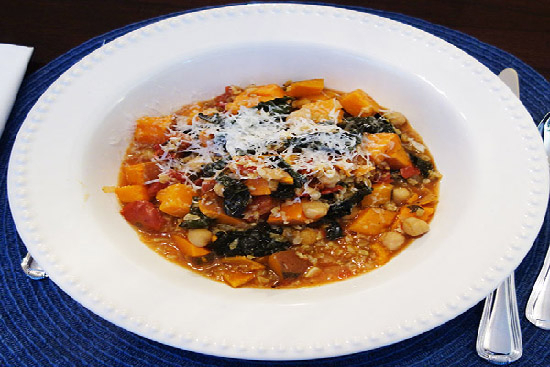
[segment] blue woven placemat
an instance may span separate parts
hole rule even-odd
[[[79,305],[49,280],[33,281],[25,277],[19,264],[26,250],[16,231],[9,209],[6,192],[6,174],[9,156],[16,134],[26,115],[38,98],[64,71],[93,50],[121,35],[150,23],[183,13],[176,13],[126,26],[90,40],[56,59],[24,80],[4,133],[0,139],[1,162],[0,279],[1,283],[0,304],[0,366],[241,366],[281,365],[320,366],[353,366],[404,367],[449,366],[458,367],[491,365],[477,357],[475,344],[482,303],[436,329],[397,344],[371,351],[335,358],[298,362],[262,362],[219,358],[181,350],[163,345],[135,335],[106,321]],[[550,84],[533,69],[512,55],[457,31],[399,14],[353,7],[346,8],[367,12],[399,21],[427,31],[463,49],[496,73],[506,67],[513,67],[519,72],[521,83],[521,100],[536,122],[550,109]],[[523,315],[531,287],[542,264],[550,233],[549,217],[547,218],[536,242],[516,272],[517,294],[520,309],[524,348],[524,355],[514,366],[550,366],[550,332],[537,329],[528,322]]]

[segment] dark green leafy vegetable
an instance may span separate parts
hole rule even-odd
[[[293,137],[287,140],[286,145],[288,146],[292,146],[296,149],[310,149],[316,151],[320,150],[324,151],[333,152],[337,154],[343,154],[347,151],[353,150],[360,142],[359,136],[345,131],[339,131],[334,133],[326,132],[319,132]]]
[[[286,199],[293,198],[295,195],[295,189],[294,185],[290,184],[285,184],[279,183],[277,190],[271,193],[271,196],[277,199],[283,200]]]
[[[189,213],[183,218],[183,222],[180,225],[180,227],[190,229],[204,228],[208,228],[210,224],[214,223],[214,219],[208,217],[203,214],[197,206],[192,206]]]
[[[426,160],[424,160],[412,154],[410,154],[411,161],[415,167],[416,166],[419,169],[423,177],[428,177],[430,172],[434,169],[434,167],[432,163]]]
[[[284,115],[289,115],[292,111],[292,105],[291,103],[294,98],[286,96],[286,97],[277,98],[265,102],[261,102],[254,108],[260,109],[267,112],[271,114]]]
[[[217,160],[217,161],[210,163],[207,164],[202,167],[202,176],[205,177],[211,177],[215,176],[216,172],[224,169],[227,163],[223,160]]]
[[[334,220],[329,220],[331,221],[328,221],[325,227],[325,235],[328,240],[335,240],[343,236],[343,232],[342,228],[338,222]]]
[[[219,175],[216,180],[224,186],[224,209],[225,213],[233,217],[242,218],[245,210],[251,200],[251,195],[246,185],[239,180],[230,177],[226,175]]]
[[[276,166],[282,169],[286,172],[293,178],[293,182],[292,186],[295,188],[299,188],[303,186],[305,182],[305,178],[301,174],[297,172],[285,161],[281,158],[277,156],[278,157],[271,157],[270,160],[276,164]]]
[[[217,113],[210,115],[206,115],[202,113],[198,113],[198,117],[205,121],[206,121],[213,124],[221,124],[224,122],[224,118],[219,114]]]
[[[367,186],[357,188],[359,189],[348,198],[344,200],[335,202],[336,203],[331,204],[327,213],[326,218],[340,218],[350,214],[353,207],[363,200],[364,197],[372,192],[371,188]]]
[[[380,133],[395,133],[395,130],[393,126],[387,119],[382,116],[377,114],[377,115],[365,117],[345,117],[340,125],[347,131],[354,134],[358,134],[367,133],[371,134]]]
[[[278,234],[279,230],[273,228],[265,223],[261,223],[250,229],[243,231],[238,231],[216,232],[217,239],[206,247],[220,256],[245,256],[249,255],[259,257],[270,255],[277,252],[285,250],[291,247],[291,243],[285,240]]]

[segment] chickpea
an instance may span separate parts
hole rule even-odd
[[[329,204],[319,201],[311,201],[302,203],[302,208],[305,216],[310,219],[316,220],[326,215],[329,209]]]
[[[213,233],[206,229],[189,229],[188,234],[187,236],[189,241],[194,245],[198,247],[203,247],[210,243],[212,240]]]
[[[403,231],[407,234],[414,237],[422,235],[429,231],[429,224],[423,220],[413,217],[409,217],[403,221],[402,226]]]
[[[410,198],[411,194],[411,192],[406,188],[401,187],[397,187],[393,189],[392,194],[392,199],[395,203],[400,204],[404,203],[405,202]]]
[[[390,112],[385,114],[384,113],[384,117],[388,119],[394,126],[400,126],[406,123],[407,121],[406,117],[401,113],[399,112]]]
[[[405,237],[400,233],[391,231],[393,232],[387,232],[383,234],[382,235],[380,239],[381,239],[382,244],[388,248],[390,250],[395,250],[402,246],[405,241]]]

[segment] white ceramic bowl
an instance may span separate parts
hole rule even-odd
[[[543,221],[548,194],[548,172],[541,140],[527,111],[497,76],[461,50],[421,30],[369,14],[323,6],[284,4],[256,4],[205,10],[168,19],[130,33],[92,52],[61,76],[36,103],[19,132],[10,161],[8,184],[10,204],[20,236],[54,282],[87,308],[119,326],[162,343],[209,354],[252,359],[303,359],[333,356],[375,348],[409,338],[448,321],[477,303],[515,268],[528,251]],[[224,86],[285,82],[309,78],[324,78],[328,87],[346,91],[361,87],[382,104],[405,114],[427,143],[444,178],[441,183],[440,202],[429,233],[419,239],[384,267],[353,279],[312,288],[276,290],[260,289],[233,289],[197,275],[162,258],[140,242],[134,230],[121,218],[115,197],[102,192],[103,185],[116,185],[120,163],[131,135],[132,124],[137,116],[168,113],[191,101],[208,99],[223,92]]]

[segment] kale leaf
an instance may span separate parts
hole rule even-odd
[[[275,163],[277,167],[281,168],[282,169],[286,172],[293,178],[293,182],[292,186],[295,188],[299,188],[303,186],[305,182],[305,180],[304,176],[299,173],[292,168],[289,164],[280,157],[278,156],[272,156],[274,157],[270,157],[270,161]]]
[[[202,174],[200,174],[204,177],[211,177],[215,176],[216,172],[224,169],[227,163],[223,160],[218,160],[207,164],[202,167]]]
[[[307,134],[290,138],[286,142],[286,146],[292,146],[296,149],[310,149],[316,151],[320,150],[324,151],[333,152],[337,154],[344,154],[346,150],[349,151],[353,150],[360,142],[360,138],[356,135],[345,131],[331,133],[327,132],[319,132]]]
[[[216,254],[220,256],[245,256],[249,255],[257,257],[267,256],[290,248],[292,244],[281,237],[276,233],[280,231],[278,227],[273,228],[265,223],[261,223],[250,229],[242,231],[238,231],[216,232],[217,239],[206,247],[211,250]]]
[[[245,210],[251,200],[251,195],[246,185],[239,180],[230,177],[226,175],[219,175],[216,180],[224,186],[224,209],[225,213],[233,217],[242,218]]]
[[[326,218],[340,218],[347,215],[351,214],[351,211],[354,206],[363,200],[364,197],[372,192],[372,188],[366,186],[362,186],[354,193],[348,198],[344,200],[336,202],[330,205],[329,209],[326,215]]]
[[[294,185],[290,184],[285,184],[279,183],[277,187],[277,190],[272,192],[271,195],[273,197],[281,200],[293,198],[295,195],[295,189]]]
[[[285,96],[286,97],[277,98],[264,102],[260,102],[255,108],[262,110],[274,115],[287,115],[291,113],[292,109],[292,105],[291,102],[295,99],[291,97]]]
[[[415,167],[416,166],[419,169],[423,177],[428,177],[430,172],[434,169],[433,165],[430,161],[424,160],[412,154],[410,154],[411,161]]]
[[[206,115],[202,113],[198,113],[198,117],[203,120],[210,123],[215,124],[221,124],[224,122],[224,118],[220,115],[221,114],[215,113],[211,115]]]
[[[179,226],[183,228],[191,229],[204,228],[208,228],[210,224],[214,223],[214,219],[208,217],[203,214],[197,206],[193,205],[190,210],[190,212],[183,218],[183,222]]]
[[[387,119],[380,115],[378,114],[373,116],[363,117],[345,117],[340,125],[343,125],[343,129],[353,134],[358,134],[367,133],[371,134],[380,133],[394,133],[396,132],[393,126]]]
[[[326,225],[325,228],[325,235],[328,240],[335,240],[343,236],[343,232],[342,228],[339,223],[335,220],[329,220]]]

